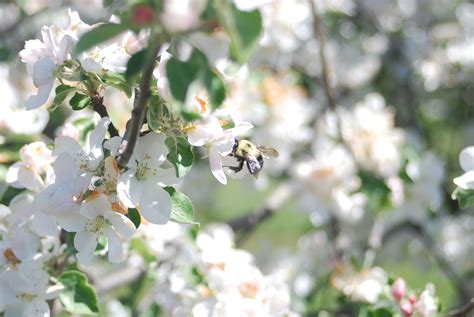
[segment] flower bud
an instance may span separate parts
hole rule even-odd
[[[404,300],[400,302],[400,309],[404,315],[404,316],[409,317],[413,314],[413,305],[410,301]]]
[[[409,296],[409,300],[411,304],[414,304],[417,300],[416,296],[413,294]]]
[[[146,5],[138,5],[133,9],[132,21],[136,24],[140,26],[148,25],[152,23],[155,17],[154,11],[153,10],[150,6]]]
[[[392,285],[391,290],[391,292],[394,298],[398,301],[399,301],[405,296],[406,292],[406,284],[403,278],[397,278]]]

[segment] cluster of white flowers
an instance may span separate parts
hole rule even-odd
[[[285,281],[277,274],[264,275],[254,263],[252,255],[245,251],[235,248],[233,231],[227,226],[219,224],[209,225],[198,233],[194,246],[189,240],[189,235],[184,228],[171,223],[164,226],[142,226],[138,230],[144,237],[149,248],[159,261],[163,261],[156,269],[156,279],[154,293],[154,300],[169,316],[294,316],[290,309],[290,293]]]

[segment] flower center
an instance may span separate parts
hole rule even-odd
[[[86,231],[96,233],[101,232],[103,227],[108,223],[107,219],[106,219],[102,216],[97,216],[94,220],[90,220],[86,222],[85,229]]]

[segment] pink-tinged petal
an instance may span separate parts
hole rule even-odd
[[[32,110],[38,108],[47,103],[48,100],[52,90],[54,84],[54,80],[51,80],[51,82],[45,84],[38,87],[38,91],[36,95],[31,95],[27,100],[25,104],[26,111],[27,110]]]
[[[17,188],[23,188],[23,186],[19,183],[18,178],[19,169],[25,166],[23,162],[17,162],[12,165],[9,168],[6,175],[6,182],[11,186]]]
[[[66,136],[60,136],[55,139],[54,149],[52,153],[54,156],[58,156],[64,153],[65,153],[69,154],[72,158],[76,157],[81,154],[84,155],[84,152],[82,148],[78,142],[74,139],[70,137]]]
[[[128,170],[121,176],[119,181],[117,185],[117,195],[119,199],[125,206],[129,208],[133,208],[137,206],[139,202],[141,194],[141,185],[139,181],[135,178],[134,171]]]
[[[144,218],[148,221],[155,224],[164,224],[168,222],[171,212],[171,198],[169,194],[160,186],[151,182],[147,182],[146,186],[143,186],[142,191],[142,195],[140,199],[140,211]]]
[[[92,232],[80,231],[81,232],[77,232],[74,238],[74,245],[76,249],[80,252],[87,254],[93,254],[97,246],[98,242],[98,234]]]
[[[99,196],[94,198],[83,203],[79,213],[88,219],[92,220],[96,219],[96,217],[103,215],[106,211],[110,211],[111,209],[111,205],[107,198],[106,199],[105,195],[101,195]]]
[[[105,236],[106,235],[108,242],[108,258],[109,262],[114,263],[118,263],[122,261],[122,248],[121,241],[118,236],[112,229],[108,228],[107,227],[104,231]]]
[[[458,177],[454,178],[453,181],[457,186],[465,190],[473,190],[474,188],[474,170],[471,170]]]
[[[24,187],[25,188],[35,192],[39,192],[40,191],[44,188],[44,184],[43,181],[37,173],[33,170],[25,166],[25,167],[19,169],[18,174],[18,179],[19,183],[23,185]]]
[[[77,232],[83,230],[84,227],[87,221],[87,219],[77,213],[69,213],[62,215],[59,217],[57,217],[57,221],[59,226],[69,232]]]
[[[58,231],[57,222],[56,218],[53,216],[48,215],[40,212],[37,212],[34,217],[31,223],[31,227],[34,232],[40,236],[51,236],[56,235]]]
[[[105,216],[110,222],[114,228],[116,232],[117,232],[122,236],[125,238],[132,236],[136,229],[135,226],[131,220],[127,217],[121,214],[115,212],[109,211],[110,212],[106,212]]]
[[[461,166],[463,170],[467,172],[467,171],[474,170],[474,146],[469,146],[462,150],[459,156],[459,161]]]
[[[226,176],[223,169],[222,163],[221,156],[218,152],[211,148],[209,151],[209,160],[210,168],[212,173],[219,182],[225,185],[227,182]]]

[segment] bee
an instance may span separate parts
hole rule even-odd
[[[235,139],[235,142],[232,151],[229,155],[236,158],[240,165],[236,166],[230,166],[229,168],[233,171],[237,173],[243,169],[244,163],[246,164],[249,171],[255,178],[258,178],[258,173],[262,170],[264,163],[263,157],[274,158],[278,157],[279,155],[278,151],[273,148],[265,146],[258,146],[254,144],[247,140],[241,140]]]

